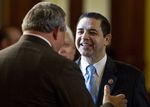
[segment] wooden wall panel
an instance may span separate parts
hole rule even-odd
[[[2,22],[3,20],[2,26],[5,25],[14,25],[20,27],[21,23],[22,23],[22,19],[23,19],[25,15],[32,6],[41,1],[39,0],[2,0],[3,2],[2,1],[3,5],[3,13]]]
[[[144,68],[144,28],[144,0],[112,0],[112,34],[113,38],[112,40],[113,54],[115,58],[126,62],[137,66],[138,67],[143,70]]]
[[[78,19],[82,12],[82,0],[70,0],[70,24],[71,28],[75,34],[76,25],[78,20]]]
[[[32,5],[34,5],[41,0],[11,0],[10,4],[11,4],[10,16],[11,24],[15,25],[20,26],[22,22],[22,20],[26,14],[29,10],[30,9],[34,6]]]
[[[82,13],[82,2],[84,1],[80,0],[70,0],[70,26],[73,32],[74,36],[75,36],[77,22],[79,17]],[[78,51],[77,51],[76,50],[75,61],[80,55]]]

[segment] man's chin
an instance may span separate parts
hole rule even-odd
[[[92,53],[87,52],[84,52],[80,55],[87,57],[93,56],[90,54]]]

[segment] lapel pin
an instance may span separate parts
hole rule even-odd
[[[109,79],[108,82],[111,86],[114,82],[113,79]]]

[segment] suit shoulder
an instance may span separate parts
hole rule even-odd
[[[142,72],[140,69],[133,65],[120,61],[114,60],[115,65],[118,71],[126,71],[124,72],[129,73],[132,74],[130,73],[140,75]]]
[[[52,65],[56,65],[56,68],[60,68],[60,71],[65,71],[63,70],[67,71],[68,69],[71,70],[78,70],[79,71],[80,70],[77,64],[74,62],[58,54],[54,52],[51,52],[51,55],[49,57],[51,58],[48,58],[52,60],[50,61],[54,64]]]

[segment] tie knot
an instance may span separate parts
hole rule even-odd
[[[96,68],[92,65],[88,65],[86,68],[87,74],[91,74],[92,75],[96,73]]]

